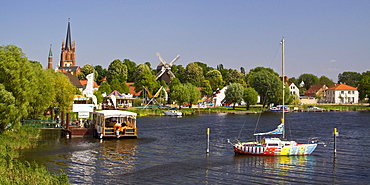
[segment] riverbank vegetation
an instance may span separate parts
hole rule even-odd
[[[69,184],[67,175],[63,171],[59,174],[53,174],[49,173],[45,167],[38,164],[34,162],[30,162],[23,160],[19,150],[31,148],[37,145],[37,139],[40,130],[38,129],[31,128],[19,126],[15,126],[11,129],[7,130],[0,134],[0,184],[4,185],[11,184],[65,184]]]

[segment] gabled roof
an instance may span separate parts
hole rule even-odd
[[[83,86],[80,82],[78,78],[74,76],[70,73],[62,73],[67,76],[72,84],[76,87],[79,88],[83,88]]]
[[[326,90],[327,88],[327,86],[325,85],[312,85],[305,93],[304,92],[305,96],[314,96],[318,93],[317,92]]]
[[[324,85],[313,85],[306,91],[317,91],[323,88],[325,89],[328,88]]]
[[[326,90],[357,90],[357,88],[344,84],[335,84],[331,86]]]
[[[129,89],[129,93],[135,96],[139,96],[140,95],[142,91],[137,92],[135,91],[135,87],[134,85],[133,87],[134,83],[126,83],[126,85],[127,85]]]

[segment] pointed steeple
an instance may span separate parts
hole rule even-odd
[[[65,42],[63,41],[62,40],[61,56],[60,61],[60,65],[58,66],[63,67],[76,66],[75,55],[75,43],[76,42],[72,41],[71,35],[70,20],[71,19],[68,19],[68,23],[67,34]]]
[[[53,60],[52,51],[52,45],[50,44],[49,54],[48,59],[48,69],[52,69],[52,58]]]
[[[52,53],[52,44],[50,44],[49,54],[48,58],[53,58]]]
[[[68,19],[68,25],[66,38],[65,45],[65,50],[69,51],[72,50],[72,43],[71,38],[70,23],[70,19]]]

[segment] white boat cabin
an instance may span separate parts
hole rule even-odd
[[[137,136],[136,118],[137,114],[133,112],[116,110],[101,110],[103,111],[99,111],[93,112],[93,121],[94,127],[96,131],[97,136],[101,138],[106,137],[114,137],[118,138],[123,137],[135,137],[135,139],[138,135]]]

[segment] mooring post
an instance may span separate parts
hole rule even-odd
[[[334,153],[335,155],[337,151],[336,148],[336,138],[339,134],[336,127],[335,129],[334,127],[334,133],[333,131],[334,139]]]
[[[67,113],[66,118],[67,116],[66,121],[66,130],[69,130],[70,117],[70,113]]]
[[[61,111],[61,126],[64,126],[65,122],[64,113],[64,111]]]
[[[208,155],[209,151],[209,146],[210,148],[209,143],[210,138],[209,140],[210,136],[210,128],[207,128],[207,150],[206,152]]]

